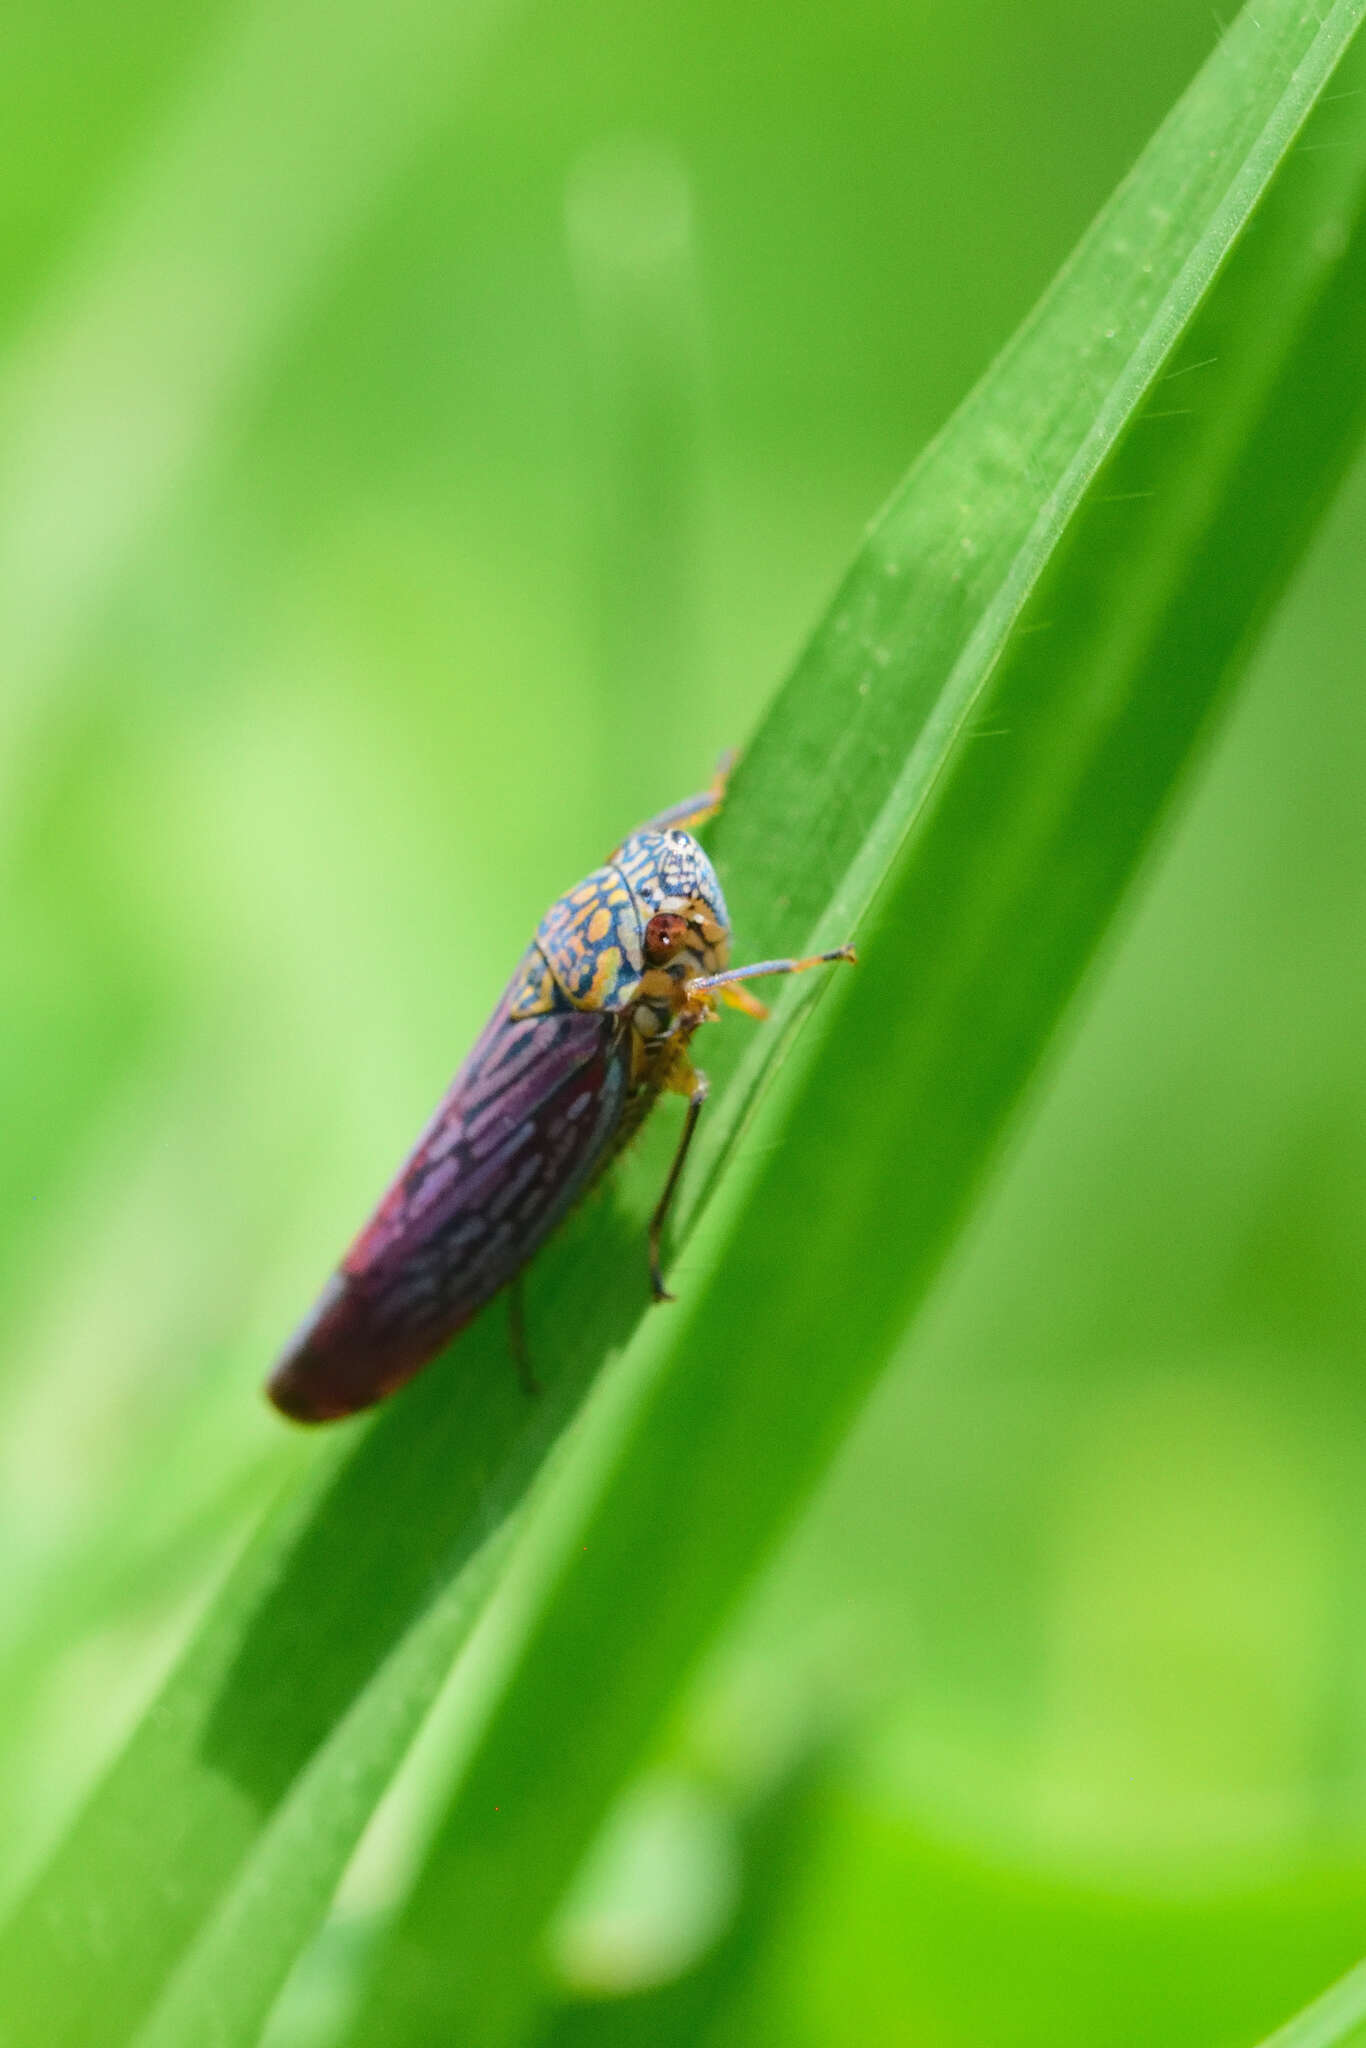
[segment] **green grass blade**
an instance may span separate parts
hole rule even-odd
[[[736,921],[762,951],[795,933],[833,939],[868,907],[866,965],[831,988],[770,1089],[691,1245],[682,1306],[646,1332],[630,1364],[641,1404],[586,1516],[567,1516],[561,1567],[487,1733],[464,1776],[354,2037],[367,2043],[518,2039],[537,1996],[539,1931],[606,1804],[642,1752],[680,1680],[793,1510],[925,1289],[1017,1098],[1108,921],[1214,704],[1237,670],[1357,439],[1366,355],[1365,135],[1330,112],[1302,149],[1299,127],[1360,22],[1357,6],[1315,16],[1291,4],[1243,16],[1021,335],[922,463],[880,525],[755,749],[718,837],[743,906]],[[800,807],[806,858],[794,862],[789,824]],[[732,1120],[750,1100],[742,1084],[727,1103]]]
[[[320,1441],[306,1476],[267,1520],[155,1704],[0,1940],[0,1999],[11,2042],[112,2043],[132,2039],[212,1915],[221,1940],[248,1898],[259,1915],[244,1940],[253,1962],[232,1989],[265,2011],[297,1948],[320,1916],[369,1813],[422,1721],[490,1582],[507,1519],[613,1333],[638,1309],[635,1300],[602,1304],[599,1261],[640,1256],[634,1231],[627,1249],[618,1212],[606,1203],[580,1218],[554,1249],[539,1298],[555,1304],[579,1335],[559,1350],[545,1400],[529,1407],[510,1368],[502,1319],[491,1317],[462,1344],[454,1385],[438,1370],[370,1425]],[[278,1869],[294,1843],[288,1891],[261,1892],[256,1867]],[[215,2027],[241,2010],[214,1992]],[[579,1267],[586,1237],[595,1257]]]
[[[1262,2048],[1358,2048],[1366,2038],[1366,1962],[1356,1968],[1262,2043]]]

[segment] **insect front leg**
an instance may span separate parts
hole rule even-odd
[[[735,986],[748,980],[769,976],[803,973],[817,966],[842,962],[857,964],[857,952],[851,943],[832,950],[803,958],[788,958],[769,960],[729,969],[711,975],[695,977],[688,984],[690,993],[699,994],[721,989],[723,998],[754,1015],[764,1011],[764,1005],[753,1005],[747,994]]]
[[[651,1290],[656,1303],[675,1299],[663,1281],[661,1253],[663,1233],[702,1108],[708,1093],[707,1079],[685,1058],[680,1056],[664,1086],[670,1091],[689,1095],[687,1116],[665,1185],[650,1222],[649,1243]],[[769,960],[703,977],[692,977],[686,985],[691,1000],[719,989],[722,999],[758,1019],[766,1018],[768,1009],[739,984],[757,977],[804,972],[819,965],[856,961],[856,949],[849,944],[814,956]],[[700,1004],[694,1021],[706,1021],[706,1007]]]
[[[671,1091],[688,1094],[688,1108],[679,1141],[662,1193],[651,1218],[649,1229],[649,1252],[651,1291],[656,1304],[675,1299],[664,1284],[661,1260],[662,1235],[709,1086],[706,1076],[692,1067],[690,1062],[680,1061],[668,1085]]]

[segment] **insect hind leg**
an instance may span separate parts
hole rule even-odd
[[[652,1297],[657,1304],[675,1299],[663,1281],[661,1248],[664,1228],[675,1196],[700,1114],[709,1092],[706,1076],[694,1070],[690,1077],[692,1083],[684,1125],[663,1190],[650,1220],[649,1233],[649,1260]]]
[[[685,799],[646,821],[638,831],[662,832],[675,828],[692,831],[703,825],[721,809],[730,773],[736,757],[733,749],[722,755],[709,789]]]
[[[522,1391],[530,1397],[542,1393],[542,1386],[535,1374],[527,1341],[523,1276],[520,1272],[509,1283],[509,1342]]]

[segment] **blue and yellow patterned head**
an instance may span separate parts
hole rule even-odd
[[[643,923],[656,914],[674,912],[686,915],[690,906],[709,913],[711,920],[729,935],[729,915],[715,870],[696,838],[683,829],[660,831],[646,828],[631,835],[612,856],[612,865],[622,874],[641,909]]]
[[[513,1001],[514,1015],[527,1015],[562,1006],[598,1010],[626,1010],[635,1001],[643,978],[653,968],[679,980],[724,968],[729,954],[729,917],[716,873],[696,839],[684,829],[640,830],[626,840],[609,861],[554,904],[541,922],[525,978]],[[669,944],[661,948],[660,933],[668,930]]]

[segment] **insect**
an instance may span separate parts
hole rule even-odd
[[[676,1092],[689,1098],[680,1140],[649,1227],[649,1270],[654,1299],[669,1300],[660,1262],[664,1227],[708,1087],[689,1055],[694,1031],[717,1015],[716,997],[761,1019],[768,1012],[741,983],[855,957],[853,948],[729,969],[730,928],[725,901],[712,865],[691,832],[721,805],[723,777],[708,792],[673,807],[627,838],[606,863],[551,906],[486,1027],[400,1172],[274,1369],[266,1393],[284,1414],[307,1423],[343,1417],[383,1399],[424,1366],[501,1290],[512,1285],[514,1344],[526,1379],[517,1288],[520,1272],[572,1205],[635,1134],[661,1093]]]

